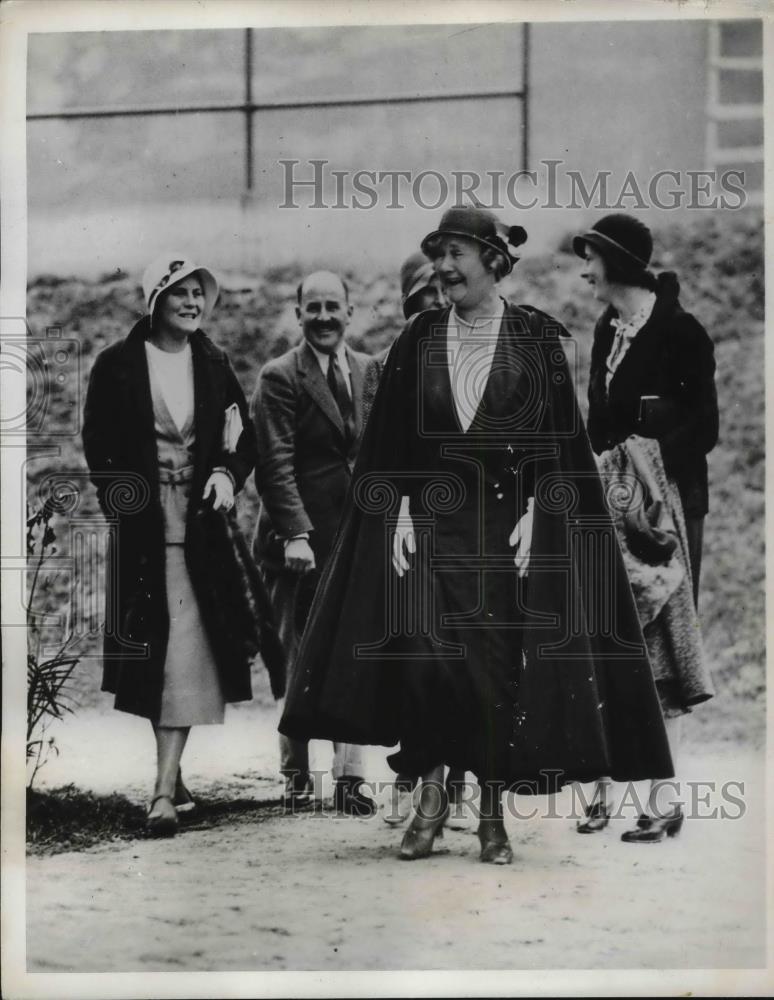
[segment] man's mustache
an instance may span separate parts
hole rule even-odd
[[[336,331],[341,329],[341,325],[337,320],[325,321],[327,322],[317,321],[313,321],[311,325],[313,330],[319,332],[323,332]]]

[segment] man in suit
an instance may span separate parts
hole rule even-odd
[[[323,270],[307,276],[298,287],[296,313],[303,335],[302,343],[263,366],[250,407],[258,442],[256,482],[262,501],[253,547],[267,583],[292,677],[301,636],[318,581],[332,547],[350,481],[363,423],[363,380],[370,358],[346,347],[343,337],[353,311],[346,283],[336,274]],[[334,746],[333,775],[336,780],[334,802],[338,811],[361,816],[375,813],[375,802],[363,792],[361,747],[337,742]],[[313,802],[307,743],[280,735],[281,771],[285,778],[285,806],[301,808]]]

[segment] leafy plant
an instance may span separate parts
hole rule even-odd
[[[72,617],[68,610],[65,637],[52,656],[44,654],[45,613],[35,609],[37,600],[49,590],[52,576],[44,571],[46,559],[56,553],[56,535],[51,523],[57,508],[57,501],[50,497],[34,512],[28,513],[26,542],[27,556],[34,567],[28,595],[27,612],[28,633],[26,758],[28,767],[28,788],[31,788],[40,769],[46,762],[50,753],[58,753],[54,737],[48,735],[49,726],[54,719],[61,719],[65,712],[72,712],[67,685],[80,658],[72,653],[73,638]]]

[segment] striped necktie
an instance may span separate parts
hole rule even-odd
[[[330,354],[327,375],[327,382],[336,403],[341,414],[345,430],[345,441],[348,448],[355,439],[355,424],[353,404],[336,354]]]

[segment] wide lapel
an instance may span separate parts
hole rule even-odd
[[[191,497],[200,496],[207,478],[210,473],[210,457],[213,451],[214,437],[221,427],[219,420],[219,406],[223,408],[223,393],[218,392],[218,374],[222,368],[220,357],[214,357],[208,349],[206,343],[197,331],[191,338],[194,380],[195,415],[194,419],[195,437],[193,452],[194,456],[194,473]]]
[[[357,436],[361,435],[362,429],[363,391],[365,368],[361,366],[360,360],[347,347],[346,354],[350,370],[350,376],[353,406]]]
[[[529,315],[522,309],[506,301],[497,341],[487,381],[471,428],[480,433],[493,432],[497,438],[504,433],[530,431],[547,401],[544,393],[537,394],[533,371],[540,368],[540,361],[533,356],[542,349],[535,341],[530,331]]]
[[[124,363],[121,368],[126,394],[124,405],[128,423],[138,444],[142,474],[148,484],[151,496],[158,497],[159,491],[158,458],[153,405],[145,342],[150,327],[146,317],[135,325],[123,345]]]
[[[615,385],[615,394],[629,396],[633,385],[638,383],[643,366],[649,355],[658,345],[663,336],[664,325],[661,321],[662,303],[657,298],[650,316],[642,327],[638,330],[612,376],[608,388],[608,394],[613,396],[613,389]]]
[[[502,404],[504,394],[503,389],[503,382],[508,366],[503,364],[502,359],[506,346],[510,341],[506,334],[506,328],[510,329],[508,309],[510,305],[506,302],[498,331],[494,350],[485,385],[467,432],[485,432],[492,427],[491,421],[498,416],[497,412]],[[509,391],[513,386],[506,386]]]
[[[449,340],[449,324],[452,310],[450,306],[443,309],[438,321],[430,324],[428,330],[429,343],[423,347],[427,353],[423,355],[422,386],[422,393],[428,400],[435,399],[438,417],[442,427],[449,433],[456,434],[465,433],[460,422],[452,384],[452,375],[450,366],[451,348]],[[472,421],[468,431],[474,425]]]
[[[589,396],[601,402],[608,398],[607,377],[607,362],[614,339],[614,330],[610,321],[613,314],[613,308],[609,305],[595,327],[594,340],[592,347],[591,363],[589,379]]]
[[[308,345],[305,341],[299,349],[298,360],[299,373],[303,387],[315,402],[334,425],[342,436],[344,436],[344,426],[342,417],[337,404],[333,397],[316,358]]]

